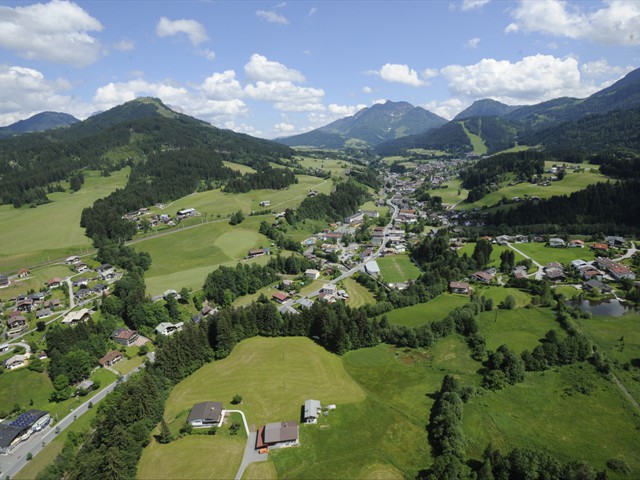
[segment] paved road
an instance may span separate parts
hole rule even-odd
[[[96,404],[106,397],[120,383],[116,380],[71,412],[65,417],[52,426],[47,427],[40,432],[34,434],[26,441],[19,445],[13,453],[9,455],[0,455],[0,467],[3,478],[8,477],[13,477],[24,467],[27,462],[26,457],[29,452],[35,457],[43,448],[60,434],[63,430],[71,425],[80,416],[89,410],[89,403]],[[134,370],[129,374],[123,377],[121,381],[126,381],[131,375],[144,368],[144,364]]]
[[[614,261],[618,262],[624,259],[630,258],[634,256],[638,251],[635,246],[635,244],[631,243],[631,248],[628,249],[626,254],[617,258],[613,259]]]
[[[257,432],[249,432],[242,461],[238,471],[235,477],[235,480],[241,480],[245,470],[249,464],[256,462],[266,461],[268,458],[268,454],[260,454],[255,448],[257,436]]]

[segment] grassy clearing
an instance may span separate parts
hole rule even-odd
[[[0,391],[2,394],[0,397],[0,411],[10,411],[16,402],[25,408],[30,405],[30,401],[33,400],[33,408],[40,408],[49,404],[48,399],[49,395],[53,389],[52,384],[46,373],[39,373],[31,371],[26,368],[13,371],[7,371],[0,375]]]
[[[203,435],[190,435],[165,445],[160,444],[153,440],[144,450],[138,466],[137,479],[227,479],[234,478],[240,465],[245,445],[245,437],[217,435],[213,436]]]
[[[316,398],[325,403],[342,404],[364,400],[364,395],[360,387],[352,381],[344,369],[340,357],[333,355],[306,338],[295,337],[291,338],[254,338],[241,342],[227,359],[206,365],[176,386],[171,393],[164,415],[167,422],[172,422],[180,412],[188,411],[195,403],[209,400],[222,401],[227,407],[234,394],[243,395],[243,405],[239,408],[244,411],[250,424],[259,425],[269,422],[290,419],[299,419],[301,406],[307,398]]]
[[[83,209],[92,205],[97,199],[107,196],[117,188],[125,186],[130,168],[125,168],[107,177],[101,177],[98,172],[85,172],[85,183],[79,191],[74,193],[63,192],[50,194],[51,203],[32,208],[27,207],[16,209],[9,205],[0,205],[0,272],[16,271],[20,268],[38,264],[49,259],[53,260],[73,254],[78,254],[90,248],[90,239],[84,235],[84,230],[80,226],[80,217]]]
[[[582,460],[599,470],[604,469],[607,460],[613,458],[623,458],[632,469],[631,475],[625,478],[637,478],[640,474],[640,451],[637,447],[640,442],[640,424],[636,414],[616,386],[595,374],[590,365],[578,365],[537,373],[527,373],[525,382],[500,391],[472,398],[464,407],[463,429],[468,441],[467,453],[475,458],[481,458],[483,450],[489,442],[504,451],[517,447],[532,447],[547,450],[563,460]],[[591,382],[594,386],[590,395],[579,394],[567,395],[564,390],[569,388],[576,378]]]
[[[376,300],[371,292],[351,278],[349,277],[342,281],[345,289],[349,295],[349,299],[347,299],[346,304],[354,308],[362,306],[366,304],[375,304]]]
[[[440,188],[431,190],[430,193],[434,196],[440,196],[444,204],[448,204],[450,205],[455,204],[466,199],[469,191],[461,187],[461,180],[457,179],[450,179],[445,183],[447,184],[446,188]]]
[[[223,165],[229,168],[237,171],[243,174],[250,173],[256,173],[255,169],[247,165],[232,162],[228,161],[223,161]]]
[[[421,272],[408,255],[392,255],[378,258],[377,261],[381,271],[381,276],[383,281],[389,283],[399,283],[417,279]]]
[[[321,168],[329,172],[333,175],[343,176],[345,169],[351,165],[347,162],[342,160],[324,159],[318,159],[310,157],[301,157],[300,163],[302,167],[307,168]]]
[[[532,351],[539,343],[539,339],[543,338],[545,333],[552,329],[556,330],[560,337],[564,337],[564,332],[556,321],[554,312],[546,308],[519,308],[512,310],[497,310],[482,312],[479,316],[478,320],[480,328],[480,332],[485,338],[487,342],[487,349],[495,351],[501,344],[506,344],[513,350],[519,354],[524,350]]]
[[[488,266],[498,268],[500,265],[500,256],[502,252],[506,250],[510,250],[509,246],[502,246],[493,244],[492,252],[490,258],[490,262]],[[458,250],[459,257],[466,253],[470,257],[472,256],[476,243],[474,242],[470,242],[464,244],[462,248]],[[517,264],[518,261],[525,260],[523,256],[517,252],[514,251],[515,255],[515,260]],[[519,248],[519,243],[515,248]]]
[[[264,461],[257,463],[253,463],[248,466],[243,476],[243,480],[277,480],[277,474],[275,466],[272,461]]]
[[[572,260],[581,259],[587,261],[595,259],[594,253],[591,249],[585,248],[551,248],[542,243],[524,243],[515,245],[517,249],[543,265],[552,262],[558,262],[564,264],[570,263]]]
[[[606,181],[607,177],[594,170],[576,173],[571,172],[566,174],[565,178],[559,181],[552,182],[550,186],[546,187],[528,183],[522,183],[512,186],[504,185],[499,190],[492,192],[475,202],[471,203],[464,203],[459,206],[460,209],[468,210],[470,209],[494,206],[505,197],[509,200],[514,197],[520,197],[522,200],[528,196],[537,196],[541,198],[550,198],[551,196],[568,195],[576,191],[581,190],[594,183]]]
[[[457,295],[444,293],[426,303],[411,306],[393,310],[386,314],[390,323],[409,326],[417,326],[443,319],[452,310],[469,302],[469,297],[462,295]]]
[[[486,154],[488,150],[483,140],[480,136],[471,133],[466,126],[464,122],[459,122],[471,143],[475,154],[482,155]]]
[[[515,298],[517,307],[524,307],[531,302],[531,296],[527,293],[514,288],[498,287],[487,287],[477,284],[473,287],[475,293],[484,297],[492,299],[496,308],[509,294]]]

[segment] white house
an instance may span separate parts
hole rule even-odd
[[[565,247],[566,245],[565,241],[563,239],[559,238],[550,238],[549,241],[549,246],[552,247],[556,248],[559,247]]]
[[[305,423],[309,424],[313,424],[317,423],[317,419],[321,412],[321,403],[317,400],[310,399],[305,401],[304,408],[304,419]]]
[[[182,330],[184,326],[184,322],[181,322],[174,324],[167,322],[162,322],[157,326],[155,330],[157,334],[168,336],[172,335],[177,332]]]
[[[308,269],[306,270],[305,271],[305,277],[313,280],[318,279],[320,275],[320,273],[318,270],[314,269]]]

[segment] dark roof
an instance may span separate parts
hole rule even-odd
[[[264,430],[264,442],[268,444],[293,441],[298,440],[298,423],[295,421],[287,421],[283,422],[276,422],[265,425]]]
[[[29,410],[10,422],[4,422],[0,424],[0,448],[5,448],[11,445],[16,438],[29,428],[39,419],[49,413],[48,411],[34,410]]]
[[[213,402],[209,401],[204,403],[195,404],[192,408],[187,420],[187,422],[192,422],[197,420],[201,420],[210,423],[219,421],[222,410],[222,402]]]
[[[105,364],[113,362],[113,360],[119,357],[123,357],[123,354],[120,352],[115,350],[111,350],[106,354],[99,360],[100,365],[105,365]]]

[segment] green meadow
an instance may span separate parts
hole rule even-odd
[[[408,255],[391,255],[376,259],[380,268],[382,281],[389,283],[399,283],[417,279],[421,272]]]
[[[403,325],[412,327],[429,323],[440,320],[446,317],[450,311],[469,302],[469,296],[446,293],[444,293],[425,303],[392,310],[386,314],[389,322],[393,324]]]
[[[492,248],[492,253],[491,253],[489,266],[498,268],[500,265],[500,256],[502,252],[506,250],[510,250],[509,246],[501,246],[493,243]],[[466,253],[470,257],[472,256],[476,243],[474,242],[470,242],[464,244],[458,251],[459,257]],[[515,255],[515,260],[517,264],[518,261],[525,260],[523,256],[517,252],[514,251]],[[519,244],[515,246],[518,248],[523,244]]]
[[[376,301],[372,293],[353,279],[349,277],[342,281],[344,288],[349,295],[346,304],[355,308],[368,304],[375,304]]]
[[[116,189],[125,186],[129,172],[129,167],[113,173],[110,177],[101,177],[98,172],[85,172],[85,182],[81,189],[74,193],[60,192],[47,195],[53,202],[33,208],[24,207],[16,210],[12,205],[0,205],[0,272],[14,272],[21,268],[92,250],[90,239],[84,235],[84,229],[80,227],[81,210],[92,205],[97,199],[107,196]]]
[[[446,182],[446,188],[442,188],[432,189],[429,193],[433,196],[440,196],[444,204],[452,205],[465,200],[469,191],[461,187],[461,180],[457,179],[448,179]]]
[[[593,251],[587,247],[583,248],[552,248],[547,246],[543,243],[521,243],[513,246],[523,253],[529,256],[534,260],[543,265],[552,262],[558,262],[562,264],[566,264],[577,259],[588,261],[595,259],[595,255]]]
[[[492,299],[494,303],[494,307],[497,307],[509,295],[513,296],[516,301],[516,307],[524,307],[531,302],[531,295],[523,291],[513,288],[492,286],[488,287],[480,284],[475,284],[473,287],[475,294],[483,296],[483,297]]]

